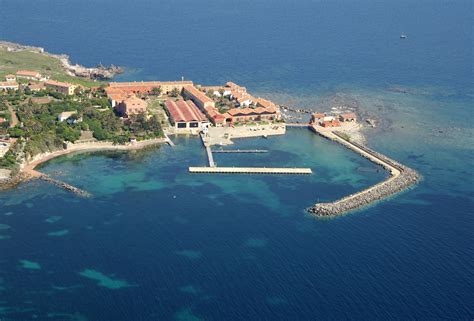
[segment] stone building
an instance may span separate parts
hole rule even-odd
[[[78,86],[70,83],[62,82],[51,80],[50,80],[45,83],[45,87],[53,89],[55,91],[65,95],[73,95],[75,90]]]
[[[133,95],[128,97],[115,106],[115,109],[120,116],[128,117],[131,115],[135,115],[139,114],[146,113],[147,109],[147,103],[143,100]]]
[[[165,106],[169,113],[169,117],[172,124],[178,132],[193,132],[197,133],[204,127],[210,125],[206,117],[197,107],[192,101],[181,100],[176,101],[169,99],[165,102]]]
[[[182,93],[184,97],[189,99],[193,101],[201,110],[203,110],[207,107],[215,107],[215,102],[204,93],[193,86],[184,86],[183,89]]]

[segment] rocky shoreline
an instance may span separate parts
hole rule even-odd
[[[90,79],[95,80],[102,80],[111,79],[115,77],[115,76],[124,72],[124,68],[113,65],[108,66],[104,66],[100,63],[98,66],[89,68],[82,66],[78,64],[72,64],[68,55],[63,54],[59,55],[46,52],[43,47],[37,47],[18,44],[4,41],[0,41],[0,46],[11,52],[28,51],[49,56],[58,59],[61,63],[63,67],[68,75],[78,77]]]
[[[12,174],[8,177],[0,179],[0,191],[8,190],[13,188],[15,187],[24,181],[28,180],[30,176],[22,172],[18,172],[20,173]]]
[[[308,209],[308,212],[317,217],[333,217],[344,214],[350,211],[367,206],[373,203],[393,195],[411,187],[419,181],[421,177],[416,171],[405,166],[393,160],[388,157],[359,144],[355,143],[349,143],[335,133],[335,138],[315,130],[318,133],[327,138],[332,139],[338,142],[354,151],[378,165],[382,166],[391,173],[391,177],[380,183],[366,189],[333,202],[322,203],[318,203]]]

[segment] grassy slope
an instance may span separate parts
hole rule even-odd
[[[162,99],[154,97],[150,97],[148,101],[149,103],[148,107],[148,111],[153,114],[158,116],[158,118],[163,128],[166,128],[170,126],[166,113],[163,107],[160,103],[161,101],[162,103]]]
[[[6,74],[14,73],[19,70],[32,70],[37,71],[44,75],[49,75],[51,79],[79,84],[90,87],[91,86],[97,86],[103,83],[102,82],[89,80],[84,78],[73,77],[66,74],[59,60],[48,55],[29,51],[9,52],[4,48],[0,48],[0,82]]]

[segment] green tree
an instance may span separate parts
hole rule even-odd
[[[158,97],[161,93],[161,88],[157,87],[153,87],[155,88],[152,88],[151,93],[153,95],[157,95]]]
[[[180,91],[175,87],[176,88],[173,88],[169,95],[171,97],[178,97],[180,95]]]

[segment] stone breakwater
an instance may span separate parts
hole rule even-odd
[[[333,217],[368,205],[402,191],[416,184],[421,178],[417,172],[379,153],[359,144],[347,141],[338,134],[333,132],[319,129],[313,125],[312,129],[317,133],[324,137],[335,141],[354,151],[390,172],[391,176],[384,181],[354,194],[352,194],[333,202],[323,203],[318,203],[308,209],[310,213],[318,217]]]
[[[57,186],[63,189],[71,192],[83,197],[89,197],[92,195],[88,192],[71,185],[61,181],[54,179],[47,175],[43,174],[39,176],[39,179],[48,182]]]

